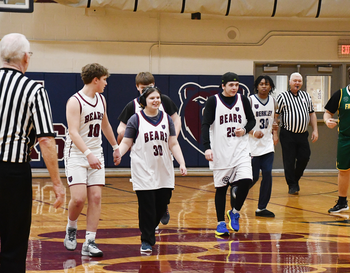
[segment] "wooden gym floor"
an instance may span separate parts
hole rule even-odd
[[[255,216],[259,191],[259,182],[252,188],[241,211],[240,226],[239,232],[232,232],[229,237],[216,238],[214,232],[217,224],[214,203],[214,189],[212,176],[208,174],[201,174],[197,176],[176,177],[176,186],[169,206],[170,220],[168,226],[160,225],[156,244],[151,255],[140,254],[140,233],[138,229],[137,208],[137,200],[128,177],[106,177],[106,185],[103,190],[102,211],[96,241],[105,255],[100,258],[90,258],[80,254],[85,232],[86,208],[78,219],[78,248],[74,251],[67,251],[63,245],[67,216],[67,206],[70,194],[67,187],[67,198],[65,206],[56,210],[52,207],[54,196],[49,178],[33,178],[33,219],[27,259],[27,272],[62,272],[71,273],[90,272],[211,272],[215,273],[232,272],[350,272],[349,211],[330,216],[327,211],[334,205],[337,198],[337,180],[336,173],[306,173],[300,182],[301,190],[298,196],[288,195],[285,181],[282,173],[274,173],[272,195],[268,208],[276,214],[276,218],[263,218]],[[229,196],[227,195],[227,209],[229,209]]]

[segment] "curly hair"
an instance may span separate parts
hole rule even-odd
[[[92,82],[92,80],[96,77],[99,79],[104,76],[105,76],[109,77],[110,73],[109,75],[108,69],[97,63],[92,63],[86,65],[82,68],[81,77],[84,83],[84,84],[88,84]]]
[[[255,93],[259,93],[257,91],[259,83],[264,79],[265,79],[265,82],[269,82],[270,86],[271,86],[271,90],[270,90],[269,94],[273,93],[273,92],[275,89],[275,85],[273,81],[270,76],[266,75],[261,75],[255,80],[254,85],[254,87]]]

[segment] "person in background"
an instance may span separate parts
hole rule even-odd
[[[335,92],[331,97],[325,106],[325,112],[323,118],[327,127],[332,129],[338,125],[337,159],[336,164],[338,171],[338,199],[336,205],[328,210],[329,213],[336,213],[350,209],[348,208],[347,196],[350,179],[350,146],[350,85]],[[336,112],[338,112],[338,120],[333,118],[333,117]]]
[[[214,184],[216,189],[215,202],[218,223],[215,234],[219,236],[229,234],[225,221],[226,193],[229,185],[237,187],[234,200],[231,204],[232,210],[227,211],[230,230],[239,231],[239,225],[240,211],[248,194],[250,186],[252,183],[252,173],[251,160],[249,152],[248,134],[256,123],[248,98],[238,93],[239,85],[239,78],[237,74],[230,72],[226,72],[222,77],[222,92],[208,98],[203,115],[202,128],[202,137],[205,150],[205,157],[209,162],[210,169],[213,170]],[[230,190],[231,195],[235,192]]]
[[[280,115],[280,136],[279,136],[282,149],[282,153],[285,178],[289,188],[288,194],[295,195],[299,194],[300,188],[299,181],[302,176],[310,158],[311,152],[308,137],[308,125],[311,124],[312,128],[311,140],[314,144],[318,139],[317,117],[315,113],[310,95],[305,91],[300,90],[303,84],[303,79],[300,73],[295,72],[291,74],[289,82],[290,89],[279,94],[277,98],[278,108],[277,107],[275,118],[278,119]]]
[[[131,181],[133,185],[133,189],[136,193],[138,200],[139,227],[141,232],[141,252],[152,253],[152,247],[155,243],[155,229],[158,225],[161,218],[164,214],[170,201],[175,183],[175,179],[172,154],[179,164],[179,168],[182,175],[186,175],[187,171],[184,158],[179,144],[177,140],[175,127],[173,122],[169,115],[159,109],[161,102],[161,91],[156,87],[146,87],[140,97],[139,102],[143,110],[135,114],[128,120],[127,125],[123,139],[120,145],[120,152],[122,156],[131,148]],[[114,163],[118,166],[118,161]]]
[[[117,129],[118,137],[118,143],[120,143],[124,135],[127,122],[132,115],[141,111],[141,107],[138,100],[139,96],[131,101],[127,104],[118,118],[120,122]],[[177,138],[181,129],[181,120],[178,114],[178,109],[174,102],[167,96],[161,93],[161,102],[160,109],[169,115],[174,123],[176,132]],[[137,74],[135,80],[136,88],[141,96],[143,89],[149,86],[155,86],[155,80],[153,75],[149,72],[141,72]],[[160,221],[163,225],[167,225],[169,223],[170,217],[168,206],[167,205],[167,209]]]
[[[275,217],[274,213],[266,209],[271,196],[272,186],[272,169],[274,157],[274,145],[277,145],[278,139],[277,130],[278,126],[276,122],[274,122],[274,114],[277,107],[277,103],[274,98],[270,95],[275,88],[273,80],[267,75],[261,75],[254,81],[254,87],[256,94],[254,94],[249,97],[252,110],[256,119],[256,125],[249,133],[249,141],[252,159],[253,181],[252,188],[258,180],[260,171],[262,171],[262,177],[258,204],[258,208],[255,213],[256,216],[265,217]]]
[[[24,35],[17,33],[12,33],[4,36],[0,42],[0,54],[2,65],[0,69],[0,106],[1,110],[0,117],[0,226],[0,273],[26,273],[26,261],[32,214],[32,180],[31,167],[29,163],[31,148],[37,139],[43,158],[51,178],[56,199],[53,205],[57,209],[64,203],[65,189],[61,181],[59,173],[55,137],[51,113],[51,108],[47,93],[43,86],[37,82],[28,78],[24,74],[27,70],[33,53],[30,50],[30,44]]]
[[[86,234],[81,253],[86,256],[97,257],[103,256],[103,252],[98,247],[95,242],[96,235],[101,209],[101,202],[102,188],[105,184],[105,176],[104,159],[102,147],[102,132],[112,147],[114,160],[120,162],[121,158],[117,142],[107,116],[106,102],[102,94],[106,85],[109,74],[107,69],[101,65],[96,63],[85,65],[82,69],[81,77],[84,83],[84,87],[70,98],[67,103],[66,110],[66,115],[68,127],[68,131],[65,144],[65,167],[67,182],[70,188],[71,198],[68,205],[68,220],[64,242],[66,249],[72,251],[76,249],[77,245],[76,235],[78,218],[85,204],[86,199],[88,200],[86,222]]]

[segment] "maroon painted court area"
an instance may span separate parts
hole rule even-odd
[[[64,232],[56,232],[39,234],[40,240],[30,241],[27,265],[27,270],[39,271],[70,270],[81,265],[106,264],[103,270],[118,272],[251,272],[314,272],[321,264],[327,272],[350,272],[350,255],[336,254],[339,249],[350,253],[350,244],[332,242],[332,236],[318,234],[318,238],[322,238],[323,242],[308,242],[309,234],[294,234],[290,233],[282,234],[254,233],[231,233],[229,237],[215,237],[213,230],[206,229],[184,228],[179,230],[173,229],[161,229],[157,235],[157,243],[153,248],[152,254],[148,256],[140,254],[139,244],[119,244],[118,239],[130,237],[130,239],[140,234],[138,229],[114,229],[99,229],[99,239],[114,240],[114,243],[98,245],[104,252],[103,258],[92,258],[80,255],[81,243],[76,251],[67,251],[61,242],[54,241],[64,237]],[[343,264],[342,268],[335,269],[326,265]],[[136,258],[137,262],[125,262],[125,258]],[[124,262],[117,262],[110,264],[110,261],[118,259],[124,260]],[[83,230],[78,233],[78,240],[83,239],[79,234],[86,234]],[[189,262],[185,257],[190,255],[195,258]],[[157,260],[149,260],[156,256]],[[178,260],[178,256],[183,258]]]

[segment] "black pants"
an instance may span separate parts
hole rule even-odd
[[[242,179],[232,184],[231,183],[231,187],[237,186],[237,188],[235,202],[233,202],[232,194],[232,190],[230,189],[231,204],[231,208],[240,211],[248,194],[252,181],[251,179]],[[229,186],[228,184],[222,187],[216,187],[215,199],[215,203],[217,218],[218,222],[225,221],[226,196],[227,190]]]
[[[259,175],[261,169],[262,172],[262,179],[260,185],[260,192],[259,196],[258,209],[262,210],[266,208],[271,196],[272,186],[272,169],[274,157],[274,152],[271,152],[260,156],[256,156],[252,157],[253,182],[251,187],[253,187],[259,179]]]
[[[0,273],[24,273],[26,270],[26,260],[31,223],[32,203],[32,182],[31,169],[29,163],[16,164],[12,163],[0,162],[0,237],[1,241],[0,264]]]
[[[167,206],[170,202],[170,197],[171,199],[173,189],[169,188],[160,188],[162,189],[152,190],[136,191],[138,199],[139,211],[138,210],[139,222],[139,228],[141,232],[141,242],[148,242],[150,245],[154,245],[156,241],[155,236],[155,229],[158,225],[162,216],[163,216],[166,210]]]
[[[294,188],[300,191],[299,185],[299,181],[308,163],[311,153],[311,152],[308,140],[309,135],[307,131],[304,133],[293,133],[282,128],[280,131],[280,139],[282,150],[283,161],[285,177],[287,183],[290,188]]]

